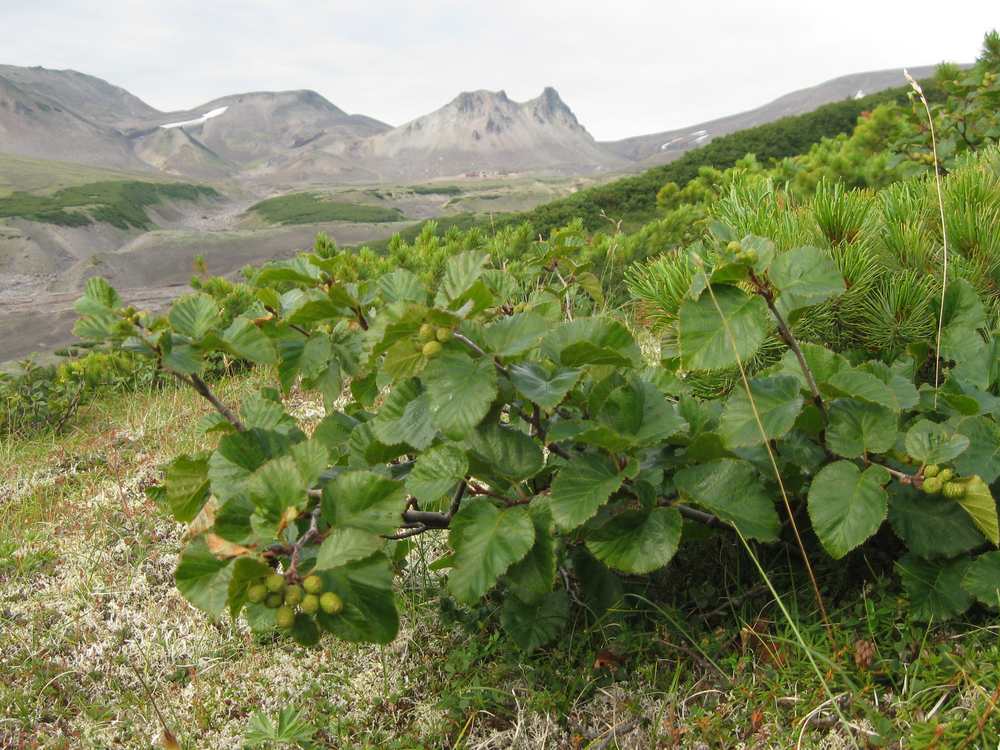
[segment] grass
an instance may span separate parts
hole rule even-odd
[[[122,229],[135,228],[150,229],[153,225],[145,209],[165,200],[193,200],[218,197],[219,193],[211,187],[182,183],[158,183],[129,180],[109,180],[63,188],[51,194],[41,194],[17,191],[0,198],[0,218],[21,218],[39,222],[67,226],[84,226],[96,223],[107,223]]]
[[[111,180],[138,180],[150,182],[167,182],[171,180],[154,174],[137,173],[73,163],[4,154],[0,154],[0,197],[5,197],[16,191],[50,194],[64,188]]]
[[[414,193],[420,195],[438,195],[455,196],[460,195],[464,192],[461,187],[454,185],[418,185],[408,188]]]
[[[402,221],[406,218],[399,209],[335,201],[323,193],[311,192],[300,192],[268,199],[251,206],[250,211],[256,213],[267,223],[286,225],[341,221],[363,223],[376,223]]]
[[[184,748],[240,747],[254,713],[274,719],[283,707],[294,707],[314,731],[310,747],[409,748],[700,748],[995,747],[1000,739],[1000,711],[995,711],[1000,681],[1000,625],[982,612],[962,623],[927,627],[910,624],[890,568],[877,560],[859,559],[818,570],[833,629],[828,641],[801,565],[783,549],[761,548],[757,552],[851,726],[840,725],[793,631],[734,539],[714,535],[683,551],[663,575],[629,582],[627,605],[597,618],[579,617],[557,645],[530,656],[518,653],[499,630],[496,601],[472,611],[439,606],[440,579],[424,565],[442,553],[441,541],[422,536],[400,579],[401,637],[385,648],[326,640],[314,651],[254,638],[243,624],[213,623],[184,603],[171,581],[182,530],[147,501],[142,489],[159,478],[159,465],[177,452],[198,450],[210,443],[194,427],[206,408],[192,392],[170,389],[88,403],[69,435],[5,442],[0,449],[0,747],[89,748],[147,748],[160,729],[152,701]],[[259,383],[256,375],[223,381],[217,390],[231,404]],[[299,393],[288,402],[292,413],[314,424],[323,407]]]

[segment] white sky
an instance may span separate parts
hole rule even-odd
[[[537,96],[545,85],[553,85],[596,139],[613,139],[680,127],[754,107],[790,91],[845,74],[883,68],[973,60],[986,31],[1000,24],[998,0],[962,0],[944,5],[926,0],[778,0],[771,2],[688,0],[317,0],[0,0],[0,63],[77,69],[120,85],[161,110],[189,109],[222,95],[251,90],[314,89],[346,111],[365,114],[396,125],[438,108],[464,89],[502,89],[517,101]]]

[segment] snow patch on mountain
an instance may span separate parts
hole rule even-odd
[[[208,120],[223,114],[228,108],[228,106],[223,106],[212,110],[197,118],[189,120],[170,123],[160,125],[159,128],[168,129],[189,126],[199,125],[204,123]]]

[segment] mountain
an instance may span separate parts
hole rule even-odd
[[[905,84],[903,68],[898,68],[842,76],[811,87],[792,92],[760,107],[740,113],[678,129],[601,143],[602,147],[624,159],[638,163],[643,168],[671,161],[686,151],[705,144],[713,138],[776,120],[786,116],[795,115],[811,111],[825,104],[850,98],[855,98]],[[908,69],[915,78],[922,79],[933,75],[935,66],[921,66]]]
[[[507,172],[543,169],[571,173],[590,172],[623,165],[624,160],[600,147],[553,88],[547,86],[539,97],[521,103],[511,100],[503,90],[495,92],[482,90],[462,93],[442,108],[366,141],[356,149],[359,158],[381,172],[399,178],[416,179],[467,172]]]
[[[233,179],[271,189],[308,184],[373,183],[531,171],[571,175],[633,171],[669,161],[717,136],[808,111],[826,103],[882,90],[903,83],[902,68],[846,76],[788,94],[756,109],[684,128],[609,142],[596,142],[553,88],[545,88],[539,97],[525,102],[512,101],[504,91],[464,91],[440,109],[394,128],[369,116],[347,113],[313,90],[252,92],[222,97],[187,111],[160,112],[124,89],[76,71],[0,66],[0,152],[204,180]],[[932,74],[931,66],[911,69],[918,78]]]
[[[321,143],[339,143],[352,141],[389,130],[390,126],[369,117],[348,114],[314,91],[254,92],[224,97],[209,102],[194,110],[157,114],[143,129],[129,133],[142,159],[174,174],[204,177],[226,172],[234,174],[249,170],[264,173],[298,156],[303,149],[313,150]]]

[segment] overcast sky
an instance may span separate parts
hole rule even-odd
[[[923,0],[806,0],[759,2],[744,0],[600,0],[205,0],[0,0],[0,63],[77,69],[120,85],[161,110],[189,109],[218,96],[250,90],[313,88],[346,111],[365,114],[396,125],[438,108],[464,89],[505,89],[514,100],[530,99],[552,84],[595,137],[606,140],[681,127],[757,106],[788,92],[850,72],[951,61],[972,61],[986,31],[1000,24],[998,0],[959,0],[945,4]]]

